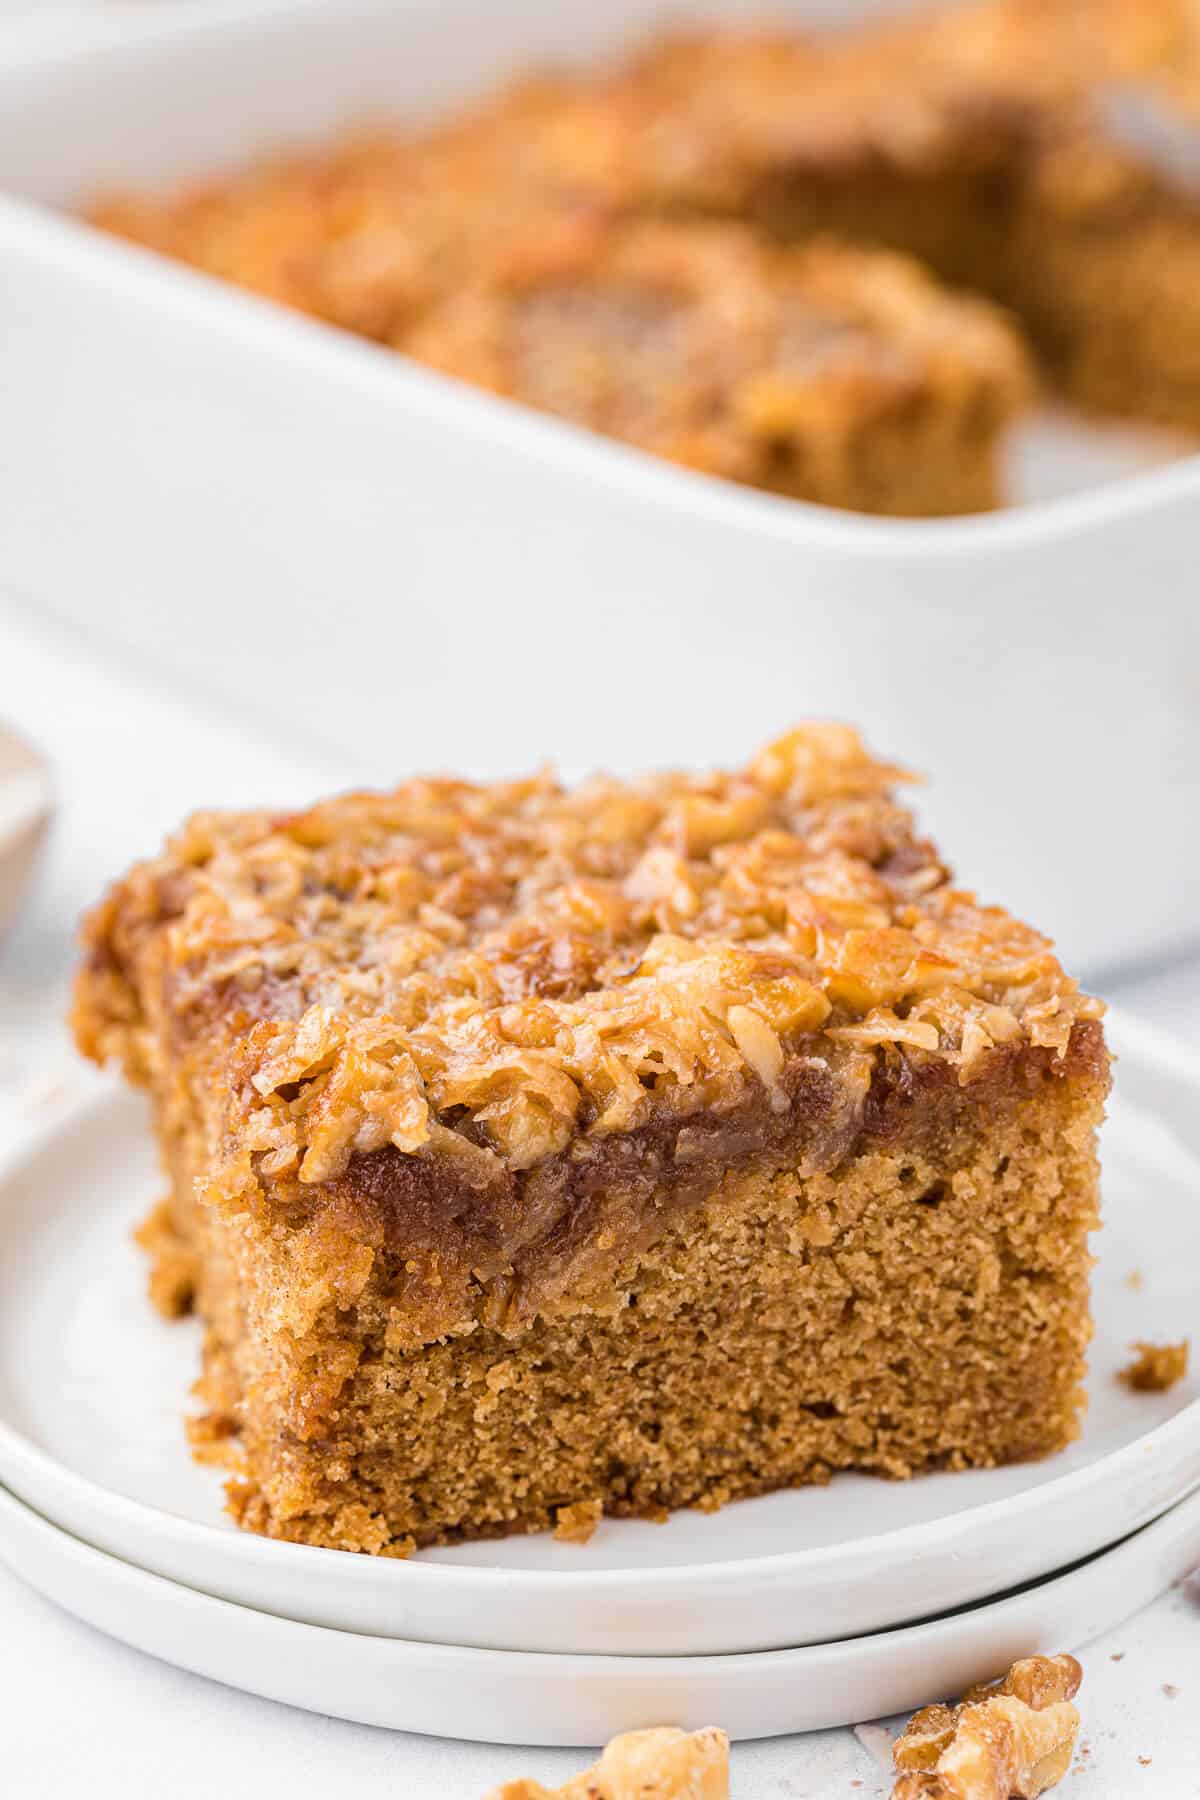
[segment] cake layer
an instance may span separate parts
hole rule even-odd
[[[1036,932],[950,885],[942,863],[889,792],[901,773],[872,759],[846,727],[809,725],[776,742],[742,771],[560,787],[549,775],[514,783],[411,782],[387,794],[350,794],[297,815],[198,815],[160,859],[138,866],[92,917],[77,1019],[82,1045],[155,1088],[164,1133],[203,1134],[210,1203],[312,1226],[323,1212],[378,1234],[399,1214],[421,1255],[437,1255],[437,1283],[414,1279],[409,1305],[438,1332],[481,1298],[445,1281],[448,1260],[497,1280],[642,1150],[686,1187],[688,1170],[779,1147],[800,1166],[823,1169],[853,1146],[881,1091],[942,1085],[968,1106],[1002,1076],[1020,1046],[1065,1055],[1076,1027],[1099,1017]]]
[[[1200,307],[1200,18],[1192,0],[982,0],[815,44],[762,33],[717,32],[654,47],[624,73],[626,99],[613,98],[611,132],[625,147],[606,160],[606,182],[662,210],[740,218],[784,243],[830,230],[856,242],[892,247],[920,259],[946,281],[987,293],[1017,314],[1056,384],[1083,406],[1200,430]]]
[[[115,197],[92,209],[98,224],[399,349],[442,338],[441,312],[450,304],[459,346],[450,365],[510,392],[478,350],[462,355],[461,293],[504,272],[516,243],[532,243],[548,264],[579,229],[613,217],[731,218],[789,244],[819,231],[911,253],[946,281],[976,288],[1016,310],[1057,383],[1083,404],[1200,429],[1200,197],[1200,30],[1193,0],[984,0],[822,38],[725,28],[666,40],[590,75],[532,78],[423,133],[376,130],[319,150],[272,161],[167,197]],[[981,483],[905,492],[905,459],[884,440],[875,472],[815,497],[873,510],[927,512],[980,505]],[[601,360],[615,353],[606,315],[591,347]],[[641,364],[626,340],[627,388],[637,386]],[[703,457],[700,466],[762,483],[761,469],[746,475]],[[741,330],[731,308],[723,343],[735,353]],[[767,484],[810,496],[787,478]],[[674,454],[658,430],[652,447]]]
[[[299,814],[204,815],[118,886],[92,917],[75,1021],[82,1046],[150,1087],[173,1195],[143,1234],[157,1257],[156,1297],[172,1313],[194,1299],[208,1326],[201,1450],[233,1458],[242,1522],[301,1540],[402,1554],[414,1543],[542,1526],[555,1518],[709,1503],[854,1467],[895,1474],[1044,1454],[1074,1432],[1087,1333],[1087,1233],[1097,1218],[1094,1132],[1108,1082],[1098,1004],[1079,993],[1038,934],[958,890],[890,792],[901,772],[874,761],[846,728],[809,724],[731,773],[559,786],[549,775],[507,784],[413,781],[387,794],[349,794]]]
[[[1076,1435],[1087,1338],[1088,1231],[1096,1224],[1093,1130],[1105,1087],[1095,1079],[1081,1092],[1051,1075],[1043,1091],[952,1137],[932,1153],[911,1143],[860,1152],[823,1176],[802,1177],[787,1166],[716,1176],[709,1196],[676,1216],[645,1251],[624,1258],[606,1285],[513,1333],[483,1328],[408,1351],[392,1343],[393,1285],[381,1270],[311,1363],[344,1377],[330,1405],[313,1409],[311,1388],[289,1364],[271,1369],[244,1335],[210,1335],[207,1367],[218,1441],[245,1419],[234,1515],[256,1530],[335,1547],[402,1552],[417,1544],[553,1526],[562,1508],[591,1504],[596,1514],[652,1516],[682,1505],[710,1506],[782,1486],[824,1481],[848,1467],[901,1478],[931,1468],[982,1466],[1049,1454]]]
[[[904,258],[822,242],[791,251],[769,248],[738,227],[644,223],[580,225],[571,236],[514,245],[509,261],[465,282],[406,339],[407,352],[434,367],[693,468],[800,498],[883,513],[914,514],[982,510],[998,500],[996,450],[1003,432],[1032,387],[1022,350],[1005,318],[984,303],[947,293]]]

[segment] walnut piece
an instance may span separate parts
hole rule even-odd
[[[1119,1379],[1132,1389],[1141,1392],[1165,1392],[1187,1374],[1189,1355],[1189,1340],[1185,1339],[1179,1342],[1159,1345],[1139,1340],[1131,1346],[1137,1353],[1135,1359],[1119,1372]]]
[[[917,1712],[893,1746],[893,1761],[899,1772],[891,1800],[1032,1800],[1060,1779],[1070,1763],[1079,1724],[1078,1710],[1070,1703],[1081,1682],[1080,1664],[1069,1655],[1020,1659],[1000,1681],[971,1688],[956,1707],[936,1703]]]
[[[709,1726],[690,1734],[676,1727],[659,1727],[622,1734],[611,1740],[597,1763],[554,1790],[526,1777],[492,1789],[484,1800],[729,1800],[729,1741],[725,1731]]]

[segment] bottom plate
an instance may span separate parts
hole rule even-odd
[[[623,1730],[663,1723],[720,1724],[739,1740],[836,1726],[905,1711],[995,1675],[1021,1655],[1078,1647],[1139,1609],[1200,1562],[1200,1490],[1131,1537],[1061,1575],[998,1600],[919,1625],[825,1645],[731,1656],[647,1657],[541,1655],[417,1643],[301,1624],[209,1597],[126,1564],[73,1538],[0,1489],[0,1556],[20,1577],[99,1630],[191,1671],[276,1701],[374,1726],[483,1741],[551,1746],[596,1744]]]
[[[786,1491],[710,1513],[677,1511],[666,1525],[606,1519],[585,1547],[544,1534],[431,1550],[402,1563],[265,1540],[235,1530],[221,1512],[220,1473],[190,1459],[180,1418],[196,1366],[198,1326],[163,1322],[144,1301],[144,1262],[128,1234],[162,1187],[142,1108],[128,1097],[101,1098],[0,1170],[0,1483],[62,1529],[150,1572],[243,1606],[342,1631],[531,1653],[676,1656],[748,1653],[856,1637],[982,1601],[1053,1573],[1127,1536],[1200,1485],[1200,1375],[1195,1371],[1165,1394],[1134,1393],[1115,1379],[1134,1338],[1178,1338],[1196,1330],[1195,1270],[1200,1259],[1200,1079],[1184,1053],[1113,1017],[1109,1032],[1120,1066],[1104,1147],[1106,1228],[1099,1234],[1089,1405],[1080,1440],[1045,1462],[891,1482],[845,1474],[828,1487]]]

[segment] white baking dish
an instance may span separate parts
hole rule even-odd
[[[31,51],[0,69],[0,234],[0,432],[3,583],[64,621],[306,738],[353,749],[368,780],[435,765],[489,772],[553,757],[566,768],[736,758],[804,713],[855,718],[878,746],[937,778],[923,808],[968,882],[1044,922],[1084,966],[1166,952],[1200,936],[1200,604],[1200,461],[1194,458],[1102,489],[969,521],[887,524],[775,499],[680,471],[445,381],[382,352],[101,237],[55,212],[105,184],[165,182],[367,114],[429,112],[531,62],[595,55],[669,20],[736,14],[737,6],[618,0],[590,9],[542,0],[351,0],[351,4],[188,6],[93,25],[70,50]],[[775,9],[808,20],[820,9],[794,1]]]

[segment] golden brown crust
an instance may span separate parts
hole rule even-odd
[[[988,304],[945,292],[908,259],[821,241],[793,251],[772,248],[736,226],[598,222],[549,242],[544,231],[483,275],[468,280],[405,341],[409,353],[434,367],[704,472],[832,502],[853,492],[863,432],[901,431],[917,459],[987,457],[994,436],[1026,399],[1032,384],[1023,354],[1008,322]],[[896,506],[900,512],[911,489],[897,479]]]
[[[762,88],[794,119],[825,86],[811,52],[772,39],[732,36],[695,50],[677,44],[595,79],[527,81],[422,137],[379,131],[203,184],[164,201],[118,197],[93,206],[94,223],[414,356],[419,360],[708,473],[818,502],[904,516],[976,511],[997,503],[997,437],[1032,391],[1026,359],[1012,326],[988,303],[947,294],[931,278],[885,254],[826,247],[787,258],[755,244],[752,234],[681,222],[667,229],[645,215],[738,211],[735,195],[752,180],[753,148],[740,142],[738,94],[755,117]],[[726,47],[736,95],[716,70]]]
[[[626,148],[621,170],[625,189],[674,207],[683,203],[725,213],[752,210],[763,181],[782,175],[902,166],[909,171],[1010,167],[1086,130],[1099,146],[1106,116],[1095,100],[1106,84],[1137,82],[1147,98],[1193,111],[1200,97],[1200,30],[1192,0],[984,0],[976,5],[929,7],[897,22],[806,40],[776,32],[723,30],[664,40],[630,62],[605,89],[613,115],[612,136]],[[559,103],[568,110],[582,101],[564,88]],[[612,195],[619,185],[611,173],[605,191]],[[605,169],[616,170],[616,155],[610,152]]]
[[[76,1014],[81,1047],[97,1057],[120,1056],[135,1077],[171,1062],[192,1081],[203,1068],[218,1131],[235,1134],[241,1177],[311,1189],[389,1147],[426,1164],[453,1163],[458,1181],[485,1187],[506,1171],[527,1171],[568,1150],[703,1115],[719,1122],[753,1111],[785,1121],[813,1088],[866,1092],[890,1045],[914,1074],[944,1066],[964,1085],[983,1078],[1018,1045],[1066,1056],[1075,1028],[1099,1017],[1036,933],[948,885],[944,868],[889,792],[899,773],[871,759],[846,727],[809,725],[776,742],[743,770],[703,777],[663,776],[629,784],[597,779],[570,793],[545,776],[491,787],[444,781],[411,783],[385,795],[348,795],[297,815],[197,815],[159,860],[138,866],[90,918]]]
[[[489,329],[470,293],[507,269],[516,245],[550,260],[606,220],[653,217],[737,219],[789,243],[820,230],[917,255],[946,280],[983,290],[1016,310],[1057,382],[1085,405],[1200,427],[1200,339],[1197,121],[1200,117],[1200,34],[1191,0],[985,0],[827,39],[732,29],[664,40],[588,77],[527,79],[424,134],[374,131],[312,153],[283,158],[166,198],[115,198],[92,209],[96,223],[388,345],[427,344],[433,360],[511,392],[483,342]],[[876,422],[870,450],[843,468],[841,487],[784,469],[767,486],[872,511],[931,513],[991,504],[991,420],[974,434],[977,467],[967,479],[965,453],[937,458],[935,432],[921,440],[927,479],[906,487],[913,461]],[[725,457],[684,429],[681,460],[723,472]],[[670,444],[680,425],[668,418],[649,434]],[[619,418],[617,435],[645,438]],[[995,358],[985,390],[1000,380]]]
[[[1097,148],[1106,135],[1092,101],[1101,83],[1137,81],[1147,95],[1192,111],[1200,101],[1200,34],[1191,0],[984,0],[981,5],[926,10],[914,19],[820,38],[751,28],[670,36],[586,77],[546,76],[515,83],[423,134],[381,129],[362,131],[315,152],[280,157],[165,197],[115,197],[94,203],[91,216],[103,226],[371,335],[385,337],[448,292],[464,274],[508,258],[514,230],[630,210],[742,215],[754,212],[763,183],[785,174],[903,166],[910,171],[990,162],[999,167],[1087,130]]]
[[[478,1322],[512,1335],[606,1281],[631,1245],[647,1244],[704,1200],[727,1169],[826,1172],[876,1144],[938,1150],[971,1129],[982,1108],[1002,1108],[1059,1081],[1104,1089],[1106,1064],[1097,1003],[1081,995],[1037,933],[951,887],[943,865],[890,794],[899,772],[871,759],[851,730],[802,726],[734,773],[591,782],[571,793],[546,776],[494,786],[414,781],[386,795],[350,794],[295,815],[204,815],[115,889],[90,918],[75,1017],[80,1046],[152,1085],[167,1140],[186,1132],[207,1203],[288,1240],[296,1331],[308,1329],[307,1292],[353,1306],[368,1279],[388,1280],[398,1306],[393,1340],[418,1344]]]

